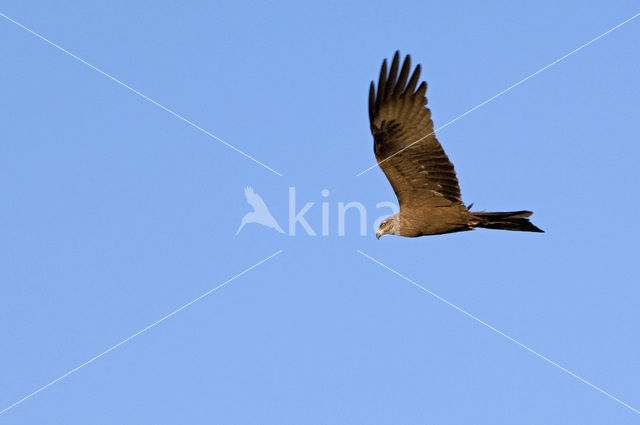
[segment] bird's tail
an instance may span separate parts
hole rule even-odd
[[[247,222],[247,214],[243,217],[240,225],[235,235],[238,235]]]
[[[475,227],[516,231],[539,232],[544,232],[529,221],[528,217],[532,215],[532,211],[517,211],[513,212],[472,212],[472,217],[478,221],[474,223]]]

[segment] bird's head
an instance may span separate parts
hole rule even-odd
[[[399,223],[398,214],[389,217],[383,221],[380,225],[378,230],[376,234],[378,240],[382,235],[389,234],[398,234],[399,230]]]

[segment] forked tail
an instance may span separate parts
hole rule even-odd
[[[513,212],[474,212],[470,213],[479,221],[474,227],[515,231],[544,232],[529,221],[528,217],[532,215],[532,211],[517,211]]]

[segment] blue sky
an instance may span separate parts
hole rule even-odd
[[[376,79],[382,59],[399,49],[421,64],[436,128],[640,11],[635,1],[581,2],[323,2],[26,2],[7,0],[0,11],[283,174],[272,173],[1,17],[1,48],[0,239],[0,411],[279,250],[283,252],[1,415],[0,424],[185,424],[223,424],[638,423],[639,415],[357,253],[362,251],[628,404],[640,410],[638,219],[637,128],[640,20],[636,19],[437,133],[456,168],[464,200],[482,210],[534,210],[533,221],[548,233],[536,234],[482,230],[427,238],[359,236],[356,215],[347,215],[347,236],[336,236],[337,202],[359,201],[368,208],[371,229],[378,202],[394,201],[394,194],[379,168],[355,177],[374,162],[366,105],[369,80]],[[298,203],[315,202],[306,218],[319,231],[322,201],[330,206],[329,236],[284,235],[252,223],[235,236],[242,216],[250,210],[242,189],[252,185],[283,227],[287,227],[289,187],[295,187]]]

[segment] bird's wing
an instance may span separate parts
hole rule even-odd
[[[411,64],[408,54],[400,70],[399,52],[396,52],[388,74],[386,59],[383,63],[376,94],[375,84],[371,82],[369,97],[369,115],[376,159],[394,189],[401,208],[405,206],[411,208],[458,205],[462,204],[459,186],[454,168],[435,136],[431,113],[427,106],[426,92],[427,86],[424,81],[416,88],[420,75],[420,64],[409,79]]]
[[[268,209],[262,198],[257,194],[254,191],[252,187],[245,187],[245,196],[248,203],[253,207],[255,212],[262,212],[266,210],[268,213]]]

